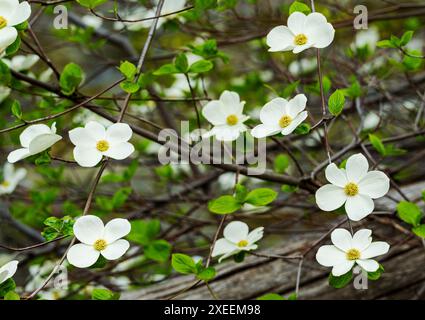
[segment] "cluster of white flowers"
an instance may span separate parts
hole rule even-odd
[[[76,162],[83,167],[94,167],[101,161],[104,156],[110,158],[118,160],[122,160],[130,156],[135,150],[133,145],[127,141],[131,139],[133,132],[129,125],[124,123],[115,123],[106,128],[101,124],[95,121],[91,121],[86,124],[84,128],[75,128],[68,133],[71,141],[75,146],[73,153]],[[8,157],[8,162],[13,163],[46,150],[62,139],[62,136],[56,134],[56,127],[54,122],[51,128],[43,124],[32,125],[26,128],[20,135],[20,140],[22,148],[11,152]]]
[[[0,3],[0,54],[4,52],[7,47],[14,43],[18,36],[18,32],[15,27],[16,26],[28,20],[31,14],[31,7],[27,1],[21,3],[17,0],[2,0]]]

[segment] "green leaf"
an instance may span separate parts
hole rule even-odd
[[[132,94],[137,92],[140,90],[140,86],[136,83],[129,81],[125,81],[120,83],[120,86],[125,92],[130,93]]]
[[[311,13],[311,11],[310,7],[303,3],[296,1],[294,1],[289,8],[289,14],[291,14],[295,12],[301,12],[307,15]]]
[[[159,220],[132,220],[131,223],[131,232],[127,237],[129,240],[142,245],[148,245],[160,234],[161,225]]]
[[[400,42],[400,46],[404,46],[408,44],[412,38],[413,37],[413,33],[415,32],[412,31],[409,31],[405,32],[401,38]]]
[[[414,234],[415,233],[418,236],[422,238],[425,238],[425,225],[423,224],[422,224],[418,226],[413,228],[412,230]]]
[[[12,77],[11,78],[11,73],[9,68],[4,62],[0,60],[0,84],[5,85],[7,86],[10,82]]]
[[[284,154],[281,154],[277,156],[274,161],[274,171],[280,174],[286,173],[285,172],[287,168],[288,168],[290,163],[289,158],[288,156]]]
[[[285,300],[283,296],[280,295],[275,293],[270,293],[263,295],[257,298],[257,300]]]
[[[335,116],[339,115],[342,111],[345,103],[345,97],[342,91],[340,90],[336,90],[330,97],[328,103],[329,110],[331,114]]]
[[[216,270],[212,267],[207,267],[209,268],[204,268],[199,272],[197,273],[196,277],[199,279],[207,282],[211,280],[215,277],[216,273]]]
[[[397,46],[396,46],[389,40],[382,40],[377,42],[377,46],[381,48],[397,48]]]
[[[153,72],[153,75],[157,76],[173,74],[180,73],[180,71],[176,68],[174,64],[164,64],[166,65],[162,65],[160,68]]]
[[[164,262],[168,260],[171,253],[171,249],[172,247],[170,243],[165,240],[156,240],[144,247],[144,255],[149,259],[160,262]]]
[[[407,223],[412,225],[413,226],[419,226],[422,215],[420,208],[414,203],[406,201],[401,201],[397,206],[397,210],[399,218],[402,220]]]
[[[15,292],[14,291],[10,291],[4,296],[4,300],[20,300],[20,296]]]
[[[15,290],[16,286],[16,285],[13,279],[10,278],[4,282],[0,284],[0,297],[4,297],[8,292],[13,291]]]
[[[386,154],[386,150],[385,146],[382,142],[380,138],[373,134],[369,134],[369,140],[372,145],[376,151],[377,151],[383,156],[387,155]]]
[[[332,275],[332,273],[330,273],[328,280],[330,286],[331,286],[338,289],[341,288],[345,287],[351,280],[353,276],[352,270],[350,270],[350,271],[343,275],[338,277]]]
[[[46,165],[51,163],[51,159],[49,154],[47,151],[42,153],[35,159],[35,163],[37,166],[41,166]]]
[[[11,111],[12,113],[17,119],[21,119],[22,117],[22,111],[21,106],[18,100],[14,100],[11,107]]]
[[[132,81],[133,81],[135,76],[137,72],[137,70],[136,66],[132,63],[128,61],[125,61],[121,63],[119,69],[121,73],[125,76],[127,80]]]
[[[79,86],[83,80],[84,76],[82,69],[77,64],[73,63],[68,63],[65,67],[61,75],[60,76],[60,85],[62,93],[66,95],[72,95],[76,90]]]
[[[256,206],[263,206],[267,205],[276,199],[276,198],[278,194],[277,192],[271,189],[267,188],[259,188],[249,192],[245,200],[245,202],[249,203]]]
[[[212,212],[218,214],[229,214],[234,212],[240,209],[241,205],[233,196],[229,195],[223,195],[225,196],[220,196],[219,198],[212,200],[208,203],[208,209]]]
[[[7,47],[6,51],[6,55],[9,56],[15,54],[19,49],[21,45],[21,38],[18,36],[14,42],[10,45]]]
[[[302,135],[308,134],[310,132],[311,126],[307,123],[301,123],[294,131],[294,133]]]
[[[235,198],[239,203],[243,203],[244,202],[246,197],[248,193],[248,191],[246,187],[240,184],[237,184],[235,188]]]
[[[78,3],[85,7],[92,9],[106,2],[108,0],[77,0]]]
[[[379,269],[374,272],[369,272],[367,273],[368,277],[369,280],[373,280],[374,281],[379,279],[384,272],[384,269],[382,265],[380,263],[379,265]]]
[[[207,60],[199,60],[191,65],[188,71],[188,73],[196,73],[196,74],[200,73],[204,73],[210,71],[214,66],[212,62]]]
[[[132,188],[130,187],[124,187],[122,188],[121,188],[115,192],[112,198],[112,201],[113,209],[117,209],[123,206],[132,192]]]
[[[191,257],[184,254],[173,254],[172,257],[172,263],[171,263],[174,270],[180,273],[185,274],[196,274],[197,270],[196,265],[194,261]]]
[[[119,300],[120,295],[119,293],[115,293],[107,289],[94,289],[92,292],[92,300]]]
[[[46,226],[41,234],[46,240],[46,241],[50,241],[55,239],[60,236],[66,235],[67,236],[73,236],[73,231],[74,219],[69,216],[65,216],[61,218],[54,217],[50,217],[44,220],[44,225]]]
[[[174,65],[177,70],[181,73],[187,73],[189,68],[188,61],[186,54],[182,53],[178,55],[177,55],[174,61]]]

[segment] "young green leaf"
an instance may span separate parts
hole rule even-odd
[[[338,289],[341,288],[345,287],[348,283],[350,283],[353,276],[352,270],[349,271],[349,272],[343,275],[337,277],[332,275],[332,273],[330,273],[328,280],[330,286],[331,286]]]
[[[220,196],[219,198],[212,200],[208,203],[208,209],[212,212],[218,214],[229,214],[234,212],[240,209],[241,208],[241,204],[239,203],[237,199],[230,195],[223,195],[225,196]]]
[[[397,208],[398,216],[405,222],[413,226],[419,226],[422,215],[420,208],[414,203],[406,201],[401,201],[397,206]]]
[[[185,274],[196,274],[197,270],[196,265],[194,261],[190,256],[183,254],[178,254],[178,253],[172,255],[172,266],[174,270],[180,273]]]
[[[245,200],[248,203],[257,206],[265,206],[274,201],[276,198],[278,194],[277,192],[271,189],[267,188],[259,188],[249,192]]]
[[[291,14],[295,12],[301,12],[307,15],[311,13],[311,11],[310,7],[305,4],[298,1],[294,1],[291,5],[289,9],[289,14]]]
[[[330,97],[328,103],[330,113],[335,116],[339,115],[342,111],[345,103],[345,97],[342,91],[340,90],[336,90]]]

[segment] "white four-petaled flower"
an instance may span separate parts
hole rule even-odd
[[[11,69],[17,72],[25,71],[31,69],[39,60],[39,56],[32,54],[28,55],[19,55],[15,56],[11,59],[2,59],[3,62]]]
[[[10,45],[17,39],[18,33],[14,27],[26,21],[30,17],[31,13],[31,7],[27,1],[21,3],[17,0],[2,0],[0,3],[0,54]]]
[[[332,25],[328,23],[326,17],[320,13],[312,13],[306,16],[306,15],[300,12],[294,12],[288,17],[287,26],[277,26],[270,31],[267,36],[267,43],[270,48],[269,51],[273,52],[280,51],[293,51],[293,53],[298,53],[312,47],[319,48],[324,48],[330,45],[334,38],[335,31]]]
[[[12,261],[11,261],[0,268],[0,284],[4,283],[4,282],[13,277],[17,270],[17,267],[19,262],[15,260],[14,260]]]
[[[220,262],[224,259],[233,255],[237,254],[242,251],[249,251],[257,249],[258,246],[255,243],[263,237],[264,227],[259,227],[250,232],[247,224],[243,222],[237,221],[233,221],[226,226],[223,232],[224,237],[216,241],[215,245],[213,250],[212,257],[221,256],[218,261]]]
[[[119,218],[111,220],[104,227],[102,220],[96,216],[90,215],[78,218],[73,227],[75,237],[81,242],[72,246],[66,255],[69,263],[79,268],[84,268],[92,266],[98,259],[100,255],[109,260],[115,260],[123,256],[130,246],[128,241],[120,238],[126,237],[131,230],[131,226],[128,220]]]
[[[99,123],[94,121],[91,121],[86,124],[84,128],[79,127],[74,129],[69,132],[69,136],[71,141],[75,146],[73,153],[75,159],[78,164],[83,167],[94,167],[101,161],[103,156],[118,160],[122,160],[130,156],[135,150],[132,144],[128,142],[131,138],[133,133],[129,125],[124,123],[117,123],[110,125],[107,129]]]
[[[47,125],[42,124],[38,124],[32,125],[28,127],[21,133],[20,138],[20,142],[23,148],[18,149],[13,151],[9,154],[7,159],[9,163],[14,163],[18,161],[46,150],[63,138],[61,136],[56,134],[56,123],[53,123],[50,129]]]
[[[9,163],[5,163],[3,173],[3,179],[0,183],[0,195],[5,194],[9,194],[13,192],[19,183],[21,181],[24,179],[27,173],[26,169],[22,168],[19,169],[15,171],[14,167],[13,165]]]
[[[375,170],[368,172],[369,165],[366,157],[361,154],[355,154],[348,158],[345,169],[340,169],[333,163],[329,164],[326,169],[325,174],[327,179],[330,183],[319,188],[316,192],[316,201],[319,208],[325,211],[332,211],[340,207],[345,203],[345,209],[349,219],[357,222],[374,211],[374,201],[371,199],[376,199],[384,196],[389,190],[390,182],[388,177],[383,172]]]
[[[210,131],[203,135],[203,137],[208,137],[215,136],[217,140],[224,141],[233,141],[237,139],[241,132],[245,132],[248,128],[243,124],[249,117],[243,114],[243,109],[245,102],[241,102],[239,96],[236,92],[224,91],[221,95],[219,100],[215,100],[211,101],[205,105],[202,111],[203,116],[214,126]]]
[[[326,267],[332,267],[332,274],[335,276],[340,276],[345,274],[350,271],[355,264],[357,264],[367,272],[374,272],[378,270],[379,265],[373,258],[387,253],[390,247],[388,243],[380,241],[376,242],[372,242],[372,231],[368,229],[362,229],[358,231],[352,236],[349,231],[340,228],[334,230],[331,235],[331,238],[333,245],[325,245],[319,248],[316,257],[318,263]]]
[[[258,138],[262,138],[280,133],[284,135],[288,135],[294,131],[307,117],[307,111],[304,111],[306,105],[307,99],[304,94],[299,94],[289,101],[283,98],[276,98],[267,103],[261,110],[260,115],[261,124],[256,126],[251,132],[252,136]]]

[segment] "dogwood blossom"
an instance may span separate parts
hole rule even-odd
[[[84,128],[79,127],[74,129],[69,132],[69,136],[71,141],[75,146],[73,153],[75,159],[78,164],[83,167],[94,167],[101,161],[103,156],[118,160],[122,160],[130,156],[135,150],[132,144],[128,142],[131,138],[133,133],[129,125],[124,123],[118,123],[110,125],[107,129],[101,124],[95,121],[91,121],[86,124]]]
[[[4,86],[0,86],[0,103],[1,103],[10,95],[11,91],[12,90],[8,87]]]
[[[15,56],[11,59],[2,59],[3,62],[11,69],[17,72],[25,71],[30,69],[32,67],[39,61],[39,56],[37,55],[32,54],[28,55],[19,55]]]
[[[115,260],[123,256],[130,246],[128,241],[120,238],[126,237],[131,230],[131,226],[128,220],[119,218],[111,220],[104,226],[102,220],[96,216],[88,215],[77,219],[73,227],[74,235],[81,243],[76,244],[71,247],[67,254],[67,259],[70,264],[79,268],[84,268],[89,267],[95,263],[101,255],[108,260]]]
[[[0,195],[5,194],[9,194],[13,192],[17,186],[25,177],[27,173],[26,169],[22,168],[19,169],[15,171],[14,167],[13,165],[9,163],[5,163],[3,173],[3,179],[0,184]]]
[[[18,35],[17,31],[14,27],[26,21],[30,17],[31,13],[31,8],[28,2],[25,1],[21,3],[17,0],[2,0],[0,3],[0,53],[2,52],[10,45],[15,41]]]
[[[249,117],[243,114],[243,109],[245,102],[241,102],[239,95],[235,92],[225,90],[221,95],[219,99],[211,101],[205,105],[202,111],[203,116],[214,126],[211,130],[203,135],[203,137],[208,137],[215,136],[217,140],[224,141],[233,141],[237,139],[241,133],[246,131],[247,127],[243,124]]]
[[[280,133],[287,135],[291,134],[308,116],[307,111],[302,111],[306,108],[307,97],[303,94],[299,94],[289,101],[283,98],[276,98],[267,103],[260,112],[260,116],[261,124],[252,129],[251,134],[257,138],[262,138]]]
[[[326,169],[325,174],[327,179],[330,183],[319,188],[316,193],[316,202],[320,209],[326,211],[332,211],[340,207],[345,203],[345,209],[349,219],[357,222],[374,211],[374,201],[371,199],[376,199],[384,196],[389,190],[390,182],[388,177],[383,172],[375,170],[368,172],[369,165],[366,157],[361,154],[355,154],[348,158],[345,169],[340,169],[333,163],[329,164]]]
[[[250,232],[247,224],[243,222],[239,221],[233,221],[228,224],[225,228],[223,232],[224,237],[216,241],[215,245],[213,250],[212,257],[221,256],[219,259],[219,262],[226,258],[236,254],[242,251],[249,251],[257,249],[258,246],[255,243],[263,237],[264,227],[259,227]]]
[[[13,277],[17,270],[17,267],[19,262],[15,260],[14,260],[4,265],[0,268],[0,284],[4,283],[4,282]]]
[[[14,163],[18,161],[46,150],[63,138],[61,136],[56,134],[56,123],[53,123],[50,129],[47,125],[42,124],[38,124],[32,125],[28,127],[21,133],[20,138],[20,142],[23,148],[18,149],[13,151],[9,154],[7,159],[9,163]]]
[[[372,242],[372,231],[368,229],[362,229],[358,231],[352,236],[349,231],[339,228],[332,231],[331,238],[333,245],[325,245],[320,247],[316,255],[316,259],[321,266],[332,267],[332,274],[335,276],[340,276],[350,271],[355,264],[359,265],[363,269],[367,272],[374,272],[378,270],[379,265],[373,258],[387,253],[390,247],[388,243],[380,241],[376,242]]]
[[[281,51],[293,51],[293,53],[299,53],[311,47],[320,48],[324,48],[330,45],[334,39],[335,31],[332,25],[328,23],[326,17],[320,13],[311,13],[307,16],[300,12],[294,12],[288,17],[287,26],[277,26],[270,31],[267,36],[267,45],[271,48],[268,50],[272,52]]]

